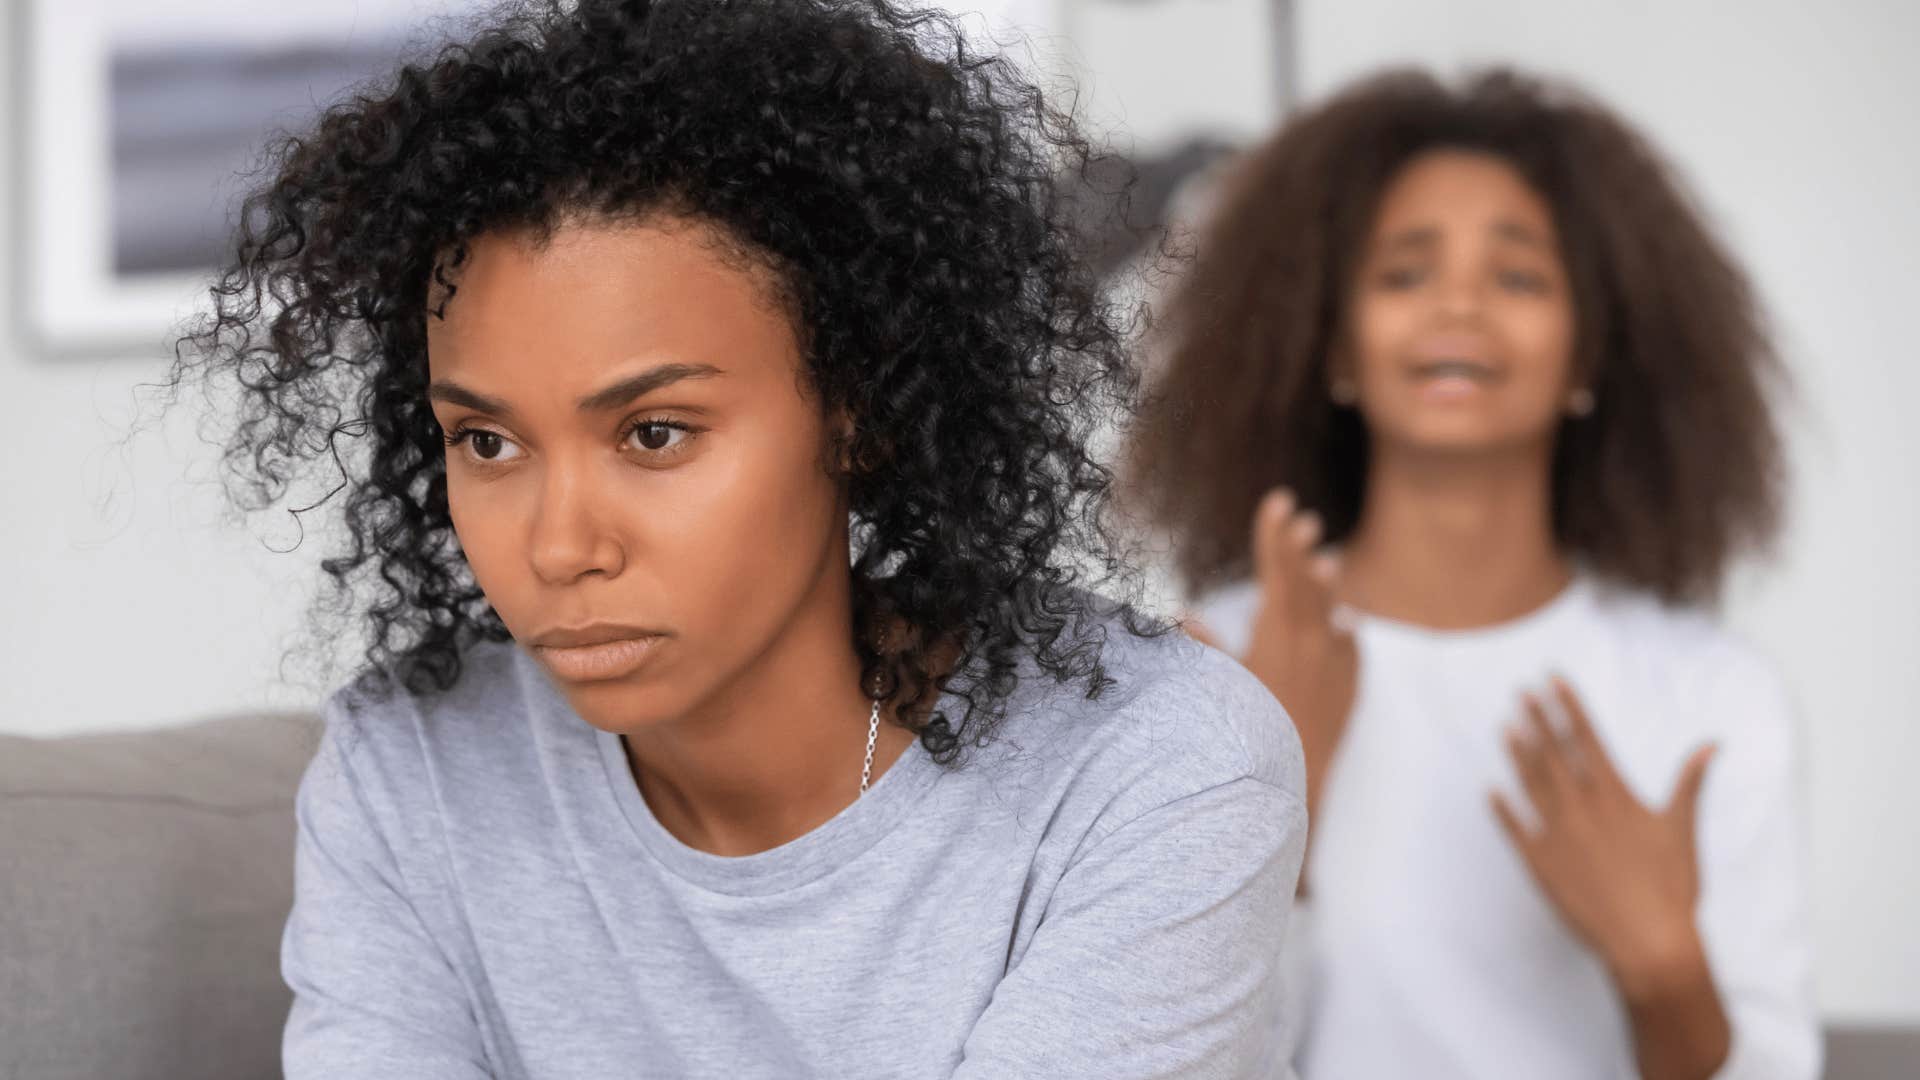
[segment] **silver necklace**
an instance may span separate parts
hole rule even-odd
[[[860,793],[863,797],[869,789],[876,746],[880,714],[880,702],[876,698],[872,704],[860,789]]]

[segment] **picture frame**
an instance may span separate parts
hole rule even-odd
[[[15,11],[15,81],[21,130],[14,241],[17,323],[30,349],[49,356],[167,352],[205,300],[207,286],[228,255],[237,208],[275,132],[303,128],[329,103],[437,38],[450,22],[484,8],[483,0],[284,0],[247,6],[224,0],[28,0]]]
[[[19,0],[12,8],[15,81],[21,132],[14,236],[16,325],[32,351],[44,355],[143,355],[168,351],[205,302],[210,279],[226,261],[240,198],[252,185],[274,132],[305,128],[326,104],[456,30],[462,20],[490,9],[490,0],[275,0],[270,4],[236,4],[229,0]],[[1243,55],[1221,70],[1266,69],[1278,102],[1268,101],[1258,79],[1239,85],[1234,104],[1215,118],[1249,131],[1292,98],[1292,0],[957,0],[928,2],[978,11],[988,25],[1026,26],[1044,35],[1098,34],[1102,26],[1158,20],[1168,29],[1183,26],[1233,27]],[[1212,155],[1168,142],[1165,162],[1149,162],[1149,217],[1160,214],[1159,199]],[[1134,58],[1120,56],[1111,83],[1128,84]],[[1263,36],[1273,56],[1259,55]]]

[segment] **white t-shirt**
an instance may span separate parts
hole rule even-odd
[[[1704,616],[1581,577],[1545,607],[1511,622],[1471,631],[1439,631],[1354,613],[1361,667],[1356,705],[1328,776],[1307,864],[1313,897],[1295,921],[1309,970],[1299,1066],[1304,1079],[1419,1075],[1424,1078],[1614,1078],[1636,1075],[1630,1029],[1617,994],[1598,959],[1575,938],[1530,876],[1488,807],[1489,790],[1519,791],[1501,734],[1521,717],[1521,691],[1545,692],[1550,674],[1564,675],[1581,697],[1620,772],[1644,803],[1664,807],[1688,753],[1711,739],[1721,746],[1706,775],[1698,816],[1703,890],[1699,916],[1712,970],[1734,1028],[1733,1050],[1720,1080],[1812,1080],[1819,1072],[1820,1044],[1811,986],[1811,941],[1804,895],[1804,827],[1795,726],[1784,687],[1769,667]],[[1215,594],[1198,613],[1231,652],[1243,650],[1259,600],[1255,586],[1243,583]]]

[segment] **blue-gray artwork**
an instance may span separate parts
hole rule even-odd
[[[150,48],[115,46],[110,61],[112,237],[114,273],[121,275],[204,270],[224,263],[240,199],[273,134],[307,127],[324,108],[370,78],[391,71],[405,50],[405,40],[320,44],[264,48],[220,46]]]

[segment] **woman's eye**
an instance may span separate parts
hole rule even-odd
[[[1408,267],[1394,267],[1382,271],[1379,277],[1380,284],[1389,289],[1406,289],[1418,284],[1422,274],[1418,268]]]
[[[446,441],[450,447],[465,444],[465,454],[473,461],[488,464],[500,464],[516,459],[521,451],[511,440],[497,432],[479,428],[463,428],[455,431]]]
[[[685,428],[662,422],[644,422],[634,426],[628,437],[636,447],[648,451],[660,451],[670,449],[684,441],[688,433]]]
[[[1535,293],[1544,291],[1546,287],[1546,280],[1544,276],[1532,271],[1513,270],[1502,272],[1499,276],[1501,287],[1514,291]]]
[[[476,431],[470,434],[470,438],[475,455],[484,460],[496,460],[505,449],[505,441],[498,434],[485,431]]]

